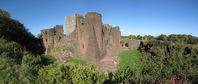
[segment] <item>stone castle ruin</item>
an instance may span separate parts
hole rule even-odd
[[[74,57],[89,61],[90,62],[97,65],[101,69],[105,70],[103,69],[110,70],[115,69],[117,63],[119,59],[118,56],[121,49],[120,40],[121,42],[121,36],[120,38],[121,33],[118,26],[114,27],[111,26],[107,24],[103,24],[102,21],[102,15],[98,13],[94,12],[89,12],[84,16],[79,14],[75,14],[71,16],[67,16],[66,19],[66,36],[63,32],[63,27],[62,25],[58,25],[53,28],[42,30],[41,31],[41,35],[43,39],[44,45],[46,49],[46,54],[54,55],[58,60],[59,61],[64,61],[69,57]]]
[[[50,49],[51,49],[55,46],[53,45],[59,42],[60,42],[61,39],[65,36],[63,32],[63,25],[57,25],[53,28],[49,29],[41,30],[41,34],[43,39],[44,47],[45,45],[46,51],[45,50],[46,54],[50,53]]]
[[[103,24],[102,21],[102,15],[98,13],[94,12],[89,12],[84,16],[79,14],[75,14],[71,16],[67,16],[66,19],[66,34],[64,34],[63,27],[63,25],[56,25],[55,27],[47,29],[41,30],[41,36],[43,40],[44,45],[46,49],[45,53],[51,55],[55,56],[56,59],[57,57],[57,62],[62,62],[66,61],[69,57],[73,57],[85,60],[92,63],[96,65],[102,70],[112,70],[116,69],[117,64],[119,60],[119,55],[120,51],[124,50],[128,50],[132,48],[137,48],[139,45],[140,41],[137,41],[126,39],[121,40],[121,34],[120,30],[118,26],[114,27],[108,24]]]
[[[142,41],[144,40],[140,40],[128,39],[122,39],[120,43],[122,48],[121,50],[124,51],[124,50],[137,49],[139,46],[141,41]]]

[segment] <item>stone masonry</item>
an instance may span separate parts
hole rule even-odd
[[[126,51],[124,50],[137,49],[139,46],[141,41],[144,41],[142,40],[127,39],[122,39],[120,45],[121,43],[122,50]]]
[[[69,57],[74,57],[82,59],[92,63],[98,66],[99,69],[104,70],[115,70],[118,62],[119,60],[119,54],[121,50],[121,34],[120,30],[118,26],[114,27],[108,24],[103,24],[102,21],[102,15],[98,13],[94,12],[89,12],[85,15],[75,14],[71,16],[67,16],[66,19],[66,36],[63,32],[63,27],[62,25],[58,25],[53,28],[42,30],[41,29],[41,34],[46,50],[46,54],[49,54],[55,56],[58,60],[59,62],[64,61]]]
[[[46,30],[41,30],[41,36],[43,40],[44,45],[46,49],[45,53],[46,51],[46,54],[50,52],[51,52],[51,48],[55,47],[54,46],[54,44],[58,43],[64,36],[63,29],[63,25],[57,25],[53,28],[45,29]]]

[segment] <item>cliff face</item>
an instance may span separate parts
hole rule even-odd
[[[60,43],[50,44],[50,45],[63,44],[67,44],[65,45],[69,48],[71,48],[69,52],[72,52],[72,55],[78,58],[86,60],[95,64],[99,66],[99,68],[107,70],[110,70],[115,69],[118,59],[119,59],[118,56],[121,48],[120,43],[121,38],[120,37],[121,33],[120,32],[119,27],[111,27],[109,24],[103,25],[102,20],[102,15],[94,12],[89,12],[84,16],[77,14],[70,16],[69,15],[66,19],[67,33],[68,33],[66,37],[62,38],[59,42]],[[55,53],[60,52],[62,51],[55,51],[57,52],[52,51],[51,52]],[[65,54],[65,57],[67,57],[67,54]],[[68,51],[64,51],[61,53],[66,52]],[[45,47],[48,48],[48,46]]]

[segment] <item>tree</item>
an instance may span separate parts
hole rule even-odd
[[[180,80],[187,80],[192,82],[197,81],[197,75],[195,76],[197,73],[198,69],[196,65],[197,61],[197,54],[198,54],[196,45],[185,45],[181,43],[176,43],[164,41],[152,41],[142,46],[144,47],[140,48],[143,54],[142,59],[142,61],[144,65],[142,72],[144,78],[147,83],[154,83],[156,79],[157,80],[164,81],[168,80],[174,75]]]
[[[10,14],[6,11],[2,9],[0,9],[0,16],[2,17],[6,17],[10,18]]]
[[[17,43],[21,46],[22,46],[23,50],[26,50],[32,52],[34,54],[43,54],[45,50],[41,39],[37,38],[29,32],[28,33],[28,29],[25,28],[23,24],[20,23],[20,22],[9,17],[6,17],[10,14],[5,11],[1,10],[0,11],[0,37],[2,37],[7,40],[9,41],[13,41]],[[7,16],[4,14],[8,14]]]
[[[160,40],[167,41],[167,36],[163,34],[162,34],[156,38],[158,39],[156,40]]]

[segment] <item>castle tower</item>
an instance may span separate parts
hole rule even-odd
[[[66,19],[66,35],[68,35],[74,31],[76,26],[78,26],[76,24],[76,20],[77,14],[75,14],[71,16],[67,16]]]

